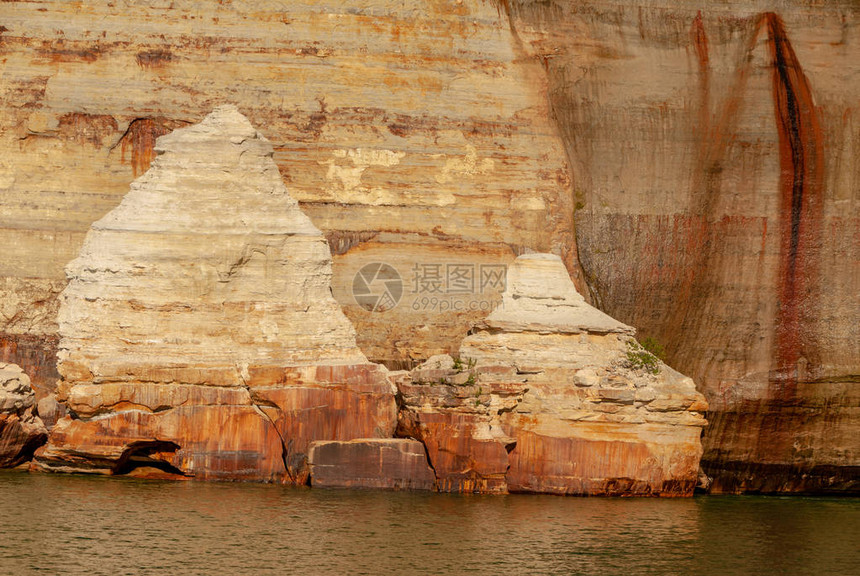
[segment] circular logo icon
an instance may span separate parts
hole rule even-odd
[[[401,277],[395,268],[385,263],[376,262],[364,265],[355,275],[352,288],[353,297],[358,305],[371,312],[384,312],[393,308],[399,303],[403,292],[403,283]]]

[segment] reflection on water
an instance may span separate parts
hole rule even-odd
[[[689,500],[570,498],[543,496],[467,496],[415,493],[314,490],[266,485],[144,481],[0,472],[0,573],[17,574],[501,574],[860,574],[860,499],[743,497],[700,497]]]

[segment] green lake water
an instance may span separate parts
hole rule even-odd
[[[579,498],[525,495],[487,496],[307,489],[269,485],[147,481],[0,471],[0,574],[192,575],[197,574],[500,574],[504,575],[565,574],[636,575],[640,574],[717,575],[763,574],[860,575],[860,498],[744,497],[706,496],[683,500]]]

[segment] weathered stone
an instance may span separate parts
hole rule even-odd
[[[274,159],[295,198],[331,242],[334,258],[333,294],[358,329],[359,344],[369,357],[410,366],[434,353],[457,350],[458,340],[487,311],[469,304],[497,302],[500,290],[479,284],[479,266],[505,266],[522,247],[565,253],[568,264],[575,266],[570,179],[562,143],[550,119],[542,65],[524,58],[504,12],[485,0],[337,3],[320,4],[269,0],[233,0],[200,9],[200,3],[178,0],[163,6],[92,0],[83,11],[62,0],[3,4],[0,49],[4,77],[0,91],[0,219],[0,335],[48,337],[57,333],[57,296],[64,286],[63,266],[78,254],[89,226],[121,201],[133,179],[145,172],[156,155],[155,140],[178,127],[200,121],[217,103],[232,102],[275,144]],[[415,266],[474,266],[475,289],[444,299],[464,307],[412,309],[426,294],[411,291]],[[375,262],[387,262],[399,272],[404,287],[401,303],[385,313],[369,312],[353,298],[352,287],[356,272]],[[22,361],[39,342],[17,347]]]
[[[19,366],[0,362],[0,468],[13,467],[29,460],[36,449],[45,442],[47,431],[39,417],[34,415],[35,394],[30,385],[30,379]]]
[[[330,293],[331,259],[326,241],[290,196],[272,159],[272,147],[233,106],[222,106],[197,124],[159,138],[151,168],[135,182],[121,204],[93,226],[79,257],[68,266],[69,281],[60,308],[60,396],[75,416],[60,419],[36,462],[41,469],[121,474],[141,467],[203,478],[306,482],[308,445],[313,441],[392,436],[397,410],[385,368],[368,362],[355,343],[355,331]]]
[[[529,254],[527,259],[519,258],[508,267],[506,286],[501,305],[475,328],[492,331],[549,333],[554,334],[578,334],[583,333],[602,334],[615,333],[632,335],[636,331],[631,327],[625,325],[586,303],[584,298],[577,292],[564,266],[558,266],[559,257],[549,254]]]
[[[559,257],[536,254],[519,257],[509,268],[505,305],[492,313],[460,346],[461,370],[468,374],[467,385],[455,385],[456,370],[443,371],[419,366],[409,379],[397,380],[403,403],[397,432],[423,440],[441,489],[579,494],[689,496],[696,485],[702,448],[699,439],[707,405],[690,380],[652,357],[652,363],[637,364],[644,353],[631,336],[632,330],[592,308],[578,297]],[[559,328],[553,332],[553,317]]]
[[[54,426],[58,420],[67,414],[67,409],[66,405],[58,401],[56,395],[52,393],[45,396],[38,400],[37,405],[37,411],[40,418],[49,431]]]
[[[359,439],[343,442],[312,442],[308,454],[310,469],[311,484],[315,487],[382,488],[387,489],[433,490],[435,482],[435,476],[428,464],[424,446],[418,441],[406,439]]]
[[[757,491],[860,492],[860,353],[860,205],[857,77],[860,72],[859,11],[856,4],[791,0],[783,2],[579,0],[575,2],[513,0],[505,4],[525,51],[546,66],[550,99],[573,169],[577,245],[592,299],[601,309],[663,343],[669,363],[693,377],[709,401],[711,426],[705,429],[703,465],[715,492]]]
[[[89,225],[119,203],[132,179],[148,169],[157,136],[202,118],[215,102],[234,101],[277,145],[273,158],[295,194],[330,242],[335,255],[332,291],[358,329],[358,341],[369,356],[405,368],[438,351],[454,352],[467,327],[498,302],[497,288],[438,299],[438,285],[421,286],[421,266],[496,266],[527,250],[557,251],[575,274],[580,260],[589,282],[577,284],[589,302],[665,345],[668,362],[694,377],[712,407],[703,461],[716,490],[856,490],[860,455],[857,331],[860,320],[859,105],[853,81],[860,69],[859,12],[852,2],[704,0],[695,4],[666,0],[488,1],[316,3],[232,0],[199,11],[199,3],[177,0],[166,5],[97,1],[2,2],[0,115],[0,360],[24,365],[40,398],[55,387],[58,297],[65,283],[62,267],[78,253]],[[401,273],[405,296],[393,310],[371,313],[352,298],[353,279],[365,264],[387,262]]]

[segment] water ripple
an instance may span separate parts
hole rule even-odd
[[[688,500],[592,499],[533,496],[469,496],[414,493],[312,490],[268,485],[146,481],[0,472],[0,572],[12,576],[32,574],[102,575],[324,574],[529,574],[622,574],[626,576],[656,574],[860,574],[860,499],[736,497],[705,497]]]

